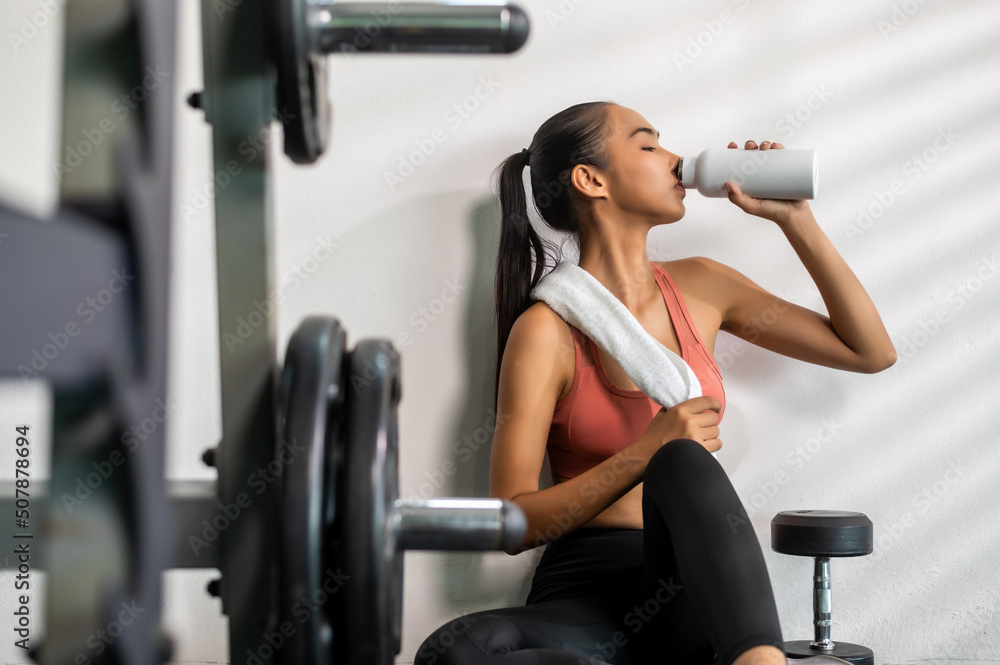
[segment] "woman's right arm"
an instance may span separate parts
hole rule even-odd
[[[564,335],[565,329],[555,313],[540,304],[534,304],[519,316],[512,327],[501,362],[498,392],[497,422],[492,446],[490,468],[490,496],[514,501],[526,514],[528,531],[522,543],[508,554],[515,554],[552,541],[575,530],[614,503],[641,481],[650,455],[648,445],[630,445],[582,474],[543,490],[537,488],[555,405],[564,381],[564,374],[561,370],[565,358],[574,354],[571,337],[568,347]]]

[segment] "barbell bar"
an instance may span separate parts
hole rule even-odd
[[[529,21],[524,11],[516,5],[503,3],[487,4],[388,3],[383,5],[352,2],[341,3],[330,0],[278,0],[274,39],[275,63],[278,72],[277,91],[278,109],[285,123],[285,152],[296,164],[314,163],[325,151],[330,135],[332,111],[327,92],[326,55],[366,53],[461,53],[470,54],[511,53],[523,47],[529,33]]]

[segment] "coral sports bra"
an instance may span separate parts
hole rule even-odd
[[[639,439],[661,407],[640,390],[623,390],[612,383],[605,370],[596,344],[581,331],[571,325],[575,350],[575,366],[573,382],[567,395],[556,403],[547,443],[551,470],[554,475],[571,478],[584,472]],[[720,422],[725,410],[725,397],[720,369],[703,344],[677,285],[667,272],[655,263],[651,263],[680,344],[681,356],[692,368],[701,384],[703,394],[716,397],[722,404],[719,416]]]

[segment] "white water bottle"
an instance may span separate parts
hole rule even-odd
[[[695,189],[705,197],[728,197],[724,184],[728,181],[737,183],[744,194],[758,198],[794,200],[815,198],[818,182],[818,167],[815,149],[785,149],[751,150],[728,148],[705,149],[697,157],[681,157],[677,169],[677,176],[685,189]]]

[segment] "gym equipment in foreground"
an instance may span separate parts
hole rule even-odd
[[[360,341],[351,352],[346,350],[346,334],[336,318],[313,316],[304,320],[289,341],[282,380],[285,441],[306,444],[302,462],[290,464],[283,477],[281,502],[280,585],[282,621],[294,625],[300,622],[295,609],[312,590],[320,589],[329,572],[348,579],[327,611],[309,613],[305,629],[294,633],[282,650],[283,663],[391,663],[401,644],[402,586],[402,549],[443,550],[510,550],[523,539],[526,529],[524,514],[514,503],[495,499],[398,499],[398,441],[396,411],[401,395],[399,355],[389,340],[372,339]]]
[[[327,147],[332,113],[326,93],[327,72],[325,55],[383,52],[402,53],[510,53],[518,50],[527,40],[529,26],[526,14],[514,5],[470,4],[459,8],[431,3],[375,5],[371,3],[335,2],[331,0],[277,0],[278,29],[275,33],[276,62],[278,69],[278,109],[288,111],[285,133],[285,153],[296,163],[308,164],[317,160]]]
[[[771,546],[774,551],[795,556],[810,556],[815,558],[813,603],[815,637],[814,641],[800,640],[785,642],[786,655],[792,658],[803,658],[815,655],[826,655],[840,658],[856,665],[874,665],[873,651],[866,647],[845,642],[834,643],[831,639],[832,617],[830,563],[830,557],[850,557],[867,555],[873,552],[873,524],[864,513],[832,510],[796,510],[778,512],[771,522]]]
[[[218,568],[222,575],[207,586],[228,616],[230,662],[318,663],[331,653],[335,662],[387,664],[399,646],[400,552],[405,549],[497,549],[521,537],[523,517],[515,505],[488,499],[401,501],[396,496],[395,405],[399,398],[398,369],[380,368],[373,382],[353,397],[341,373],[370,379],[367,364],[396,356],[390,345],[365,341],[348,353],[342,331],[329,321],[306,325],[281,369],[275,341],[270,170],[267,150],[246,151],[248,139],[268,140],[275,119],[285,125],[285,153],[297,163],[313,162],[324,152],[330,119],[322,57],[370,52],[507,53],[526,43],[528,20],[516,5],[405,3],[383,5],[299,0],[201,0],[205,89],[188,97],[211,125],[218,282],[222,440],[202,458],[218,470],[218,482],[165,482],[163,426],[173,411],[166,388],[170,267],[175,80],[177,3],[154,0],[70,0],[65,6],[59,208],[48,221],[0,205],[0,306],[6,314],[0,351],[0,375],[47,381],[53,397],[51,481],[37,482],[37,422],[21,425],[15,437],[18,478],[0,485],[0,512],[18,515],[0,530],[31,551],[6,561],[28,583],[34,570],[48,571],[43,631],[30,608],[32,586],[18,631],[33,660],[48,665],[78,662],[151,665],[171,659],[172,644],[161,626],[161,575],[168,568]],[[309,605],[309,625],[288,635],[280,618],[301,609],[304,596],[324,592],[330,579],[346,585],[319,609]],[[340,607],[350,597],[359,607]],[[114,639],[94,643],[98,633]]]

